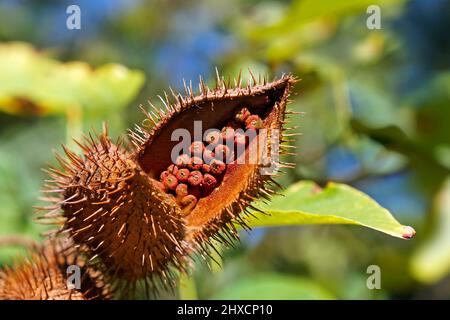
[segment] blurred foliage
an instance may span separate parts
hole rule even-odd
[[[418,233],[416,239],[405,242],[357,227],[318,226],[257,228],[249,234],[242,233],[242,243],[233,249],[223,250],[223,268],[210,270],[200,264],[189,289],[199,298],[330,298],[353,299],[418,298],[450,298],[448,198],[448,181],[450,174],[450,129],[446,122],[450,119],[450,33],[450,3],[444,0],[379,1],[241,0],[166,1],[160,0],[100,1],[3,0],[0,4],[0,67],[0,235],[15,233],[36,237],[45,228],[32,222],[31,206],[35,204],[44,175],[38,170],[52,160],[51,149],[83,128],[98,127],[105,118],[112,122],[112,132],[117,133],[143,119],[135,106],[170,86],[180,90],[183,78],[195,81],[199,74],[212,82],[216,65],[225,76],[234,76],[242,69],[273,76],[289,71],[302,78],[291,108],[307,114],[291,119],[304,135],[295,142],[301,155],[287,160],[298,166],[281,177],[279,182],[286,187],[299,180],[313,180],[323,187],[329,180],[348,184],[368,194],[403,223],[414,226]],[[70,31],[65,28],[65,8],[72,3],[80,4],[82,12],[82,29]],[[373,264],[379,265],[382,273],[382,290],[368,290],[366,268]],[[368,4],[381,6],[382,30],[366,29]],[[64,70],[72,76],[58,74],[56,83],[41,70]],[[40,102],[33,105],[18,91],[22,86]],[[6,48],[21,47],[21,53],[6,58]],[[0,249],[1,262],[11,258],[11,250]],[[79,106],[80,112],[70,117],[73,101]],[[147,81],[140,92],[143,75],[135,69],[144,71]],[[15,41],[30,43],[37,48],[37,53],[27,45]],[[17,59],[27,59],[31,64],[19,64]],[[39,85],[33,85],[31,79],[39,79]],[[77,77],[83,77],[86,82],[76,82]]]
[[[438,215],[436,225],[436,229],[432,237],[425,242],[412,257],[411,266],[411,270],[415,277],[422,281],[429,283],[433,283],[445,276],[450,270],[450,231],[450,180],[448,178],[436,199],[436,212]]]
[[[45,57],[35,51],[28,45],[20,43],[11,43],[0,46],[0,67],[2,71],[0,81],[0,104],[4,112],[15,114],[29,114],[46,115],[54,113],[65,113],[75,105],[84,107],[87,111],[104,116],[108,113],[117,112],[133,98],[144,82],[144,75],[139,71],[131,71],[120,65],[109,64],[93,70],[88,64],[81,62],[73,62],[63,64]]]
[[[254,274],[231,283],[223,288],[216,294],[211,299],[242,299],[247,300],[256,299],[260,300],[277,299],[295,300],[296,299],[308,300],[317,299],[333,299],[334,297],[324,289],[308,279],[303,279],[299,277],[286,276],[277,274]]]
[[[37,52],[29,45],[21,43],[0,44],[0,111],[16,115],[24,114],[31,115],[39,115],[62,114],[66,115],[69,129],[68,136],[77,136],[81,133],[83,115],[92,121],[101,121],[107,117],[116,114],[134,98],[144,81],[144,74],[140,71],[132,71],[118,64],[110,64],[104,65],[94,70],[87,64],[83,62],[60,63]]]

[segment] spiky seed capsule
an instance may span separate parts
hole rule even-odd
[[[55,205],[45,218],[60,224],[62,220],[54,217],[56,209],[61,208],[63,216],[61,231],[68,235],[90,258],[92,262],[100,265],[120,283],[131,289],[139,279],[144,279],[146,283],[170,285],[173,278],[170,270],[173,266],[183,270],[187,246],[184,239],[186,230],[179,205],[175,202],[175,197],[162,191],[159,183],[144,172],[133,158],[122,146],[113,144],[109,138],[106,127],[100,136],[87,138],[80,145],[84,154],[80,156],[65,148],[68,161],[59,155],[57,157],[64,171],[62,172],[55,168],[50,169],[49,173],[53,179],[53,185],[48,185],[49,193],[55,192],[60,196],[59,200],[54,197],[48,200],[54,201]],[[167,184],[172,188],[174,182]],[[174,176],[170,174],[165,180]]]
[[[36,250],[30,251],[29,256],[26,261],[16,262],[14,267],[6,267],[0,271],[0,300],[89,300],[98,299],[103,300],[112,298],[112,293],[111,288],[108,283],[110,279],[105,279],[104,275],[98,270],[93,267],[86,264],[86,260],[73,247],[72,243],[69,247],[62,241],[56,239],[46,240],[42,247]],[[80,269],[80,288],[72,288],[68,287],[68,276],[72,275],[68,271],[68,266],[74,266]]]
[[[194,121],[203,120],[203,129],[209,132],[205,140],[206,149],[212,150],[218,144],[222,144],[221,137],[214,137],[211,133],[211,128],[222,129],[224,124],[236,130],[234,120],[244,131],[248,128],[256,131],[258,139],[246,140],[245,150],[240,152],[245,154],[237,154],[242,159],[248,159],[251,151],[260,143],[266,144],[267,148],[262,148],[271,151],[271,143],[267,137],[261,136],[259,130],[264,128],[268,132],[280,130],[278,135],[280,144],[285,141],[283,126],[285,122],[285,109],[292,86],[296,80],[290,76],[285,76],[279,80],[254,86],[250,85],[246,88],[237,88],[229,89],[224,81],[220,77],[216,78],[219,85],[215,90],[210,90],[201,85],[201,95],[195,97],[190,94],[191,90],[186,89],[187,96],[175,106],[168,106],[168,110],[172,109],[150,133],[146,142],[142,144],[139,153],[139,161],[146,170],[159,172],[164,169],[163,161],[155,167],[154,154],[161,153],[164,148],[172,129],[180,127],[193,128]],[[256,162],[241,164],[231,162],[229,171],[226,166],[216,162],[213,166],[204,158],[205,163],[210,165],[209,171],[218,181],[216,191],[205,195],[203,191],[199,193],[197,206],[185,218],[189,232],[188,239],[201,248],[212,238],[218,238],[227,243],[226,237],[233,238],[237,236],[233,223],[239,223],[245,226],[240,214],[249,208],[253,208],[250,203],[259,197],[267,198],[274,192],[270,189],[269,184],[277,186],[269,174],[264,175],[260,174],[266,162],[261,155],[257,155]],[[292,166],[291,164],[279,162],[277,158],[274,162],[281,168]],[[243,120],[253,116],[247,125]],[[243,118],[235,115],[242,110]],[[239,149],[236,142],[235,148]],[[244,142],[238,139],[238,143]],[[195,192],[190,189],[189,193]]]
[[[154,180],[172,164],[171,153],[175,143],[170,140],[173,128],[187,128],[193,137],[194,121],[203,120],[203,130],[219,128],[205,137],[205,149],[212,150],[221,140],[220,130],[225,125],[235,128],[235,120],[240,128],[246,129],[248,125],[236,118],[236,112],[245,106],[252,115],[259,116],[248,126],[257,129],[281,130],[279,135],[280,143],[285,141],[283,129],[285,110],[291,88],[296,79],[290,76],[285,76],[271,83],[250,84],[246,87],[229,88],[221,78],[217,79],[218,87],[212,90],[201,83],[201,95],[193,97],[192,90],[186,89],[186,97],[176,96],[175,104],[165,101],[167,112],[158,110],[146,113],[149,121],[154,123],[154,127],[148,131],[140,127],[130,135],[136,148],[132,154],[112,146],[103,146],[104,138],[84,147],[85,157],[79,157],[70,152],[66,155],[69,160],[61,159],[64,172],[50,172],[56,178],[55,185],[49,190],[62,190],[62,201],[55,205],[62,207],[66,221],[62,227],[79,245],[87,247],[90,255],[104,265],[110,266],[112,274],[133,284],[138,280],[149,276],[153,279],[171,279],[171,266],[184,270],[186,253],[196,249],[207,254],[206,248],[212,238],[228,243],[228,239],[237,238],[234,222],[246,226],[242,217],[251,206],[252,201],[262,196],[266,198],[271,194],[270,184],[275,184],[270,175],[262,175],[260,169],[264,165],[259,155],[256,163],[230,164],[230,171],[224,163],[211,164],[204,158],[204,162],[210,166],[210,174],[217,179],[216,192],[204,193],[203,186],[189,187],[190,204],[188,209],[175,201],[174,190],[161,192]],[[244,155],[249,155],[252,146],[259,140],[271,147],[269,141],[262,136],[247,143]],[[181,158],[175,164],[177,168],[186,168],[190,160]],[[289,167],[290,164],[279,162],[278,167]]]

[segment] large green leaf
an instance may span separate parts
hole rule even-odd
[[[323,189],[313,182],[307,181],[301,181],[291,186],[284,191],[284,196],[276,196],[269,204],[257,206],[269,215],[253,212],[254,216],[249,218],[249,225],[253,227],[283,226],[313,224],[350,224],[363,226],[380,231],[393,236],[405,239],[409,239],[416,234],[413,228],[401,224],[392,216],[388,210],[382,207],[367,195],[349,186],[335,183],[330,183]]]

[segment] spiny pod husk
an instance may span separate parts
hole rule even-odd
[[[195,97],[192,87],[185,86],[185,96],[173,93],[173,100],[161,98],[165,109],[144,110],[146,121],[129,133],[134,147],[131,152],[120,144],[113,144],[108,137],[106,130],[96,138],[85,138],[85,142],[80,144],[83,151],[82,157],[65,148],[66,157],[58,156],[62,169],[49,169],[52,180],[47,189],[48,193],[55,195],[46,198],[55,205],[44,209],[48,210],[47,219],[58,218],[58,211],[62,211],[61,231],[71,237],[80,248],[84,248],[93,261],[98,260],[115,277],[126,280],[133,285],[140,279],[159,279],[170,285],[174,269],[185,270],[190,253],[208,254],[213,239],[229,245],[238,237],[236,223],[247,229],[245,217],[249,209],[257,210],[251,203],[259,198],[267,199],[276,192],[271,189],[277,186],[272,174],[262,174],[261,168],[267,167],[267,161],[258,155],[256,161],[241,163],[235,161],[225,164],[219,159],[215,159],[213,151],[223,135],[233,143],[234,122],[240,121],[242,129],[248,126],[256,130],[258,139],[237,139],[237,144],[246,148],[239,157],[249,158],[251,149],[259,141],[271,155],[289,154],[284,148],[284,144],[293,134],[285,134],[285,124],[286,106],[291,89],[296,80],[293,76],[287,75],[271,82],[264,80],[258,81],[252,76],[253,82],[243,86],[241,78],[235,79],[235,86],[231,87],[218,74],[216,87],[210,90],[200,78],[200,93]],[[203,133],[210,128],[218,129],[203,140],[204,145],[212,148],[203,152],[203,161],[197,166],[191,163],[193,157],[198,157],[202,148],[191,148],[188,154],[182,154],[172,162],[172,150],[178,142],[171,139],[173,131],[178,128],[185,128],[194,137],[194,121],[201,121]],[[268,133],[279,130],[278,140],[281,149],[275,150],[268,138],[262,135],[264,128]],[[280,168],[293,166],[276,158],[271,163]],[[175,191],[180,183],[186,184],[188,190],[179,191]]]
[[[61,232],[72,238],[76,245],[87,252],[92,262],[99,262],[115,278],[126,281],[132,288],[140,278],[153,283],[162,281],[163,286],[174,279],[170,266],[180,269],[185,268],[182,260],[186,258],[184,240],[186,230],[180,209],[173,197],[166,194],[162,185],[144,172],[120,143],[113,144],[109,138],[106,127],[101,135],[86,137],[84,142],[79,144],[83,152],[82,157],[64,147],[66,158],[56,155],[63,170],[52,168],[48,171],[52,179],[47,187],[47,193],[56,193],[59,197],[48,197],[43,200],[54,201],[54,206],[43,208],[51,211],[40,218],[53,220],[54,216],[58,217],[58,212],[62,211]]]
[[[224,137],[232,136],[232,130],[227,124],[241,120],[243,128],[257,130],[266,129],[268,133],[278,130],[279,150],[272,150],[271,143],[267,137],[261,140],[269,153],[278,152],[277,156],[291,153],[287,152],[285,143],[293,134],[287,134],[285,114],[294,112],[286,112],[286,107],[292,87],[297,80],[290,74],[268,83],[265,79],[258,81],[251,74],[253,82],[244,86],[240,77],[234,81],[236,86],[232,87],[217,74],[215,89],[208,88],[200,77],[199,95],[194,95],[192,86],[185,86],[185,95],[171,93],[174,100],[169,99],[167,93],[165,99],[161,98],[164,105],[164,110],[151,106],[153,110],[144,112],[152,126],[149,130],[140,127],[131,136],[136,147],[134,157],[144,171],[151,177],[156,177],[171,164],[171,151],[179,141],[171,141],[172,132],[178,128],[185,128],[194,138],[194,121],[201,121],[203,133],[209,129],[219,129],[219,134],[213,131],[204,138],[204,144],[214,146],[220,134]],[[278,187],[271,174],[262,174],[260,169],[267,166],[264,159],[258,155],[257,161],[241,164],[234,162],[228,163],[225,169],[215,160],[206,168],[208,172],[215,173],[220,177],[212,192],[204,197],[200,197],[194,208],[184,218],[186,229],[186,240],[201,253],[206,252],[213,239],[229,245],[233,239],[238,237],[235,224],[248,228],[245,222],[245,217],[249,209],[257,210],[251,203],[259,198],[268,199],[274,192],[271,187]],[[292,167],[293,164],[279,161],[279,156],[272,163],[279,168]],[[247,145],[246,150],[242,156],[248,158],[250,150],[246,138],[237,140],[237,144]],[[177,161],[180,167],[186,166],[182,159],[187,159],[187,155],[181,155]]]
[[[109,282],[101,272],[86,263],[86,258],[74,249],[73,244],[65,242],[61,239],[52,239],[46,241],[42,246],[31,251],[28,258],[24,261],[18,262],[12,267],[6,267],[0,271],[0,300],[102,300],[111,299],[113,295]],[[74,266],[79,269],[80,281],[80,288],[70,287],[69,285],[74,283],[70,277],[74,271],[73,267],[68,271],[68,266]]]

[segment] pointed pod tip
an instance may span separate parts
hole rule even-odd
[[[416,233],[415,229],[410,226],[404,226],[403,228],[403,232],[402,236],[404,239],[408,239],[408,240],[413,238],[416,234]]]

